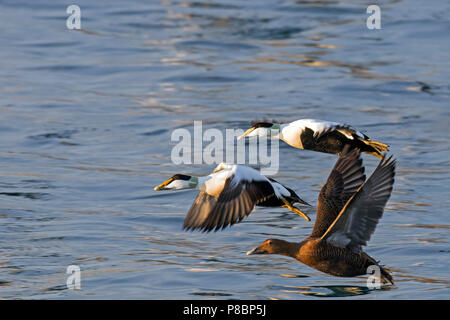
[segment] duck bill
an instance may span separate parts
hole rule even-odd
[[[247,252],[246,255],[251,255],[258,254],[262,253],[258,250],[258,247],[255,248]]]
[[[311,220],[306,214],[290,204],[286,199],[283,199],[284,205],[282,206],[297,214],[302,217],[306,220],[308,221],[312,221]]]
[[[311,220],[305,213],[294,207],[292,210],[294,212],[303,218],[308,221],[312,221]]]
[[[249,129],[245,132],[245,133],[238,137],[237,140],[239,140],[248,136],[251,132],[255,130],[255,128],[253,127]]]
[[[173,178],[171,178],[159,185],[154,188],[155,191],[166,190],[166,188],[165,187],[173,181]]]

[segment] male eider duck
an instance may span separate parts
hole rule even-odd
[[[266,122],[257,122],[253,123],[251,128],[238,138],[239,139],[246,137],[269,137],[278,138],[290,145],[296,148],[341,155],[345,145],[347,144],[354,148],[359,148],[362,152],[382,158],[383,158],[382,152],[388,151],[388,145],[380,142],[374,141],[364,134],[347,125],[341,123],[310,119],[302,119],[290,123],[282,124]]]
[[[257,170],[246,166],[220,163],[210,175],[201,177],[177,174],[153,189],[160,190],[199,189],[199,193],[186,216],[183,228],[187,230],[194,230],[198,229],[208,232],[214,229],[216,231],[240,221],[251,213],[255,205],[271,207],[284,207],[296,213],[310,222],[310,218],[306,214],[293,206],[294,203],[309,204],[301,199],[293,190],[272,179],[260,174]]]
[[[331,173],[326,183],[319,194],[316,221],[311,235],[298,244],[276,239],[269,239],[246,254],[279,254],[292,257],[309,266],[327,274],[343,277],[352,277],[366,274],[369,266],[374,265],[379,267],[381,279],[383,283],[389,282],[393,284],[392,276],[374,259],[362,251],[362,246],[367,244],[379,220],[382,216],[385,206],[391,194],[394,181],[395,169],[395,161],[391,157],[385,161],[381,160],[378,166],[366,182],[359,149],[355,149],[340,156]]]

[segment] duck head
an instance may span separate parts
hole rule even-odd
[[[268,122],[255,122],[257,123],[253,123],[252,127],[246,131],[243,135],[239,136],[238,139],[239,140],[246,137],[273,137],[279,134],[280,130],[280,124],[276,124]]]
[[[155,191],[164,190],[174,190],[189,189],[193,189],[197,187],[198,183],[198,177],[194,177],[189,175],[180,174],[176,174],[161,184],[155,187],[154,189]]]
[[[268,239],[263,242],[257,247],[247,252],[247,255],[262,254],[286,254],[290,246],[290,245],[287,241],[276,239]]]

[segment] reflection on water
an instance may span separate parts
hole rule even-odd
[[[211,292],[195,292],[190,294],[196,296],[201,296],[205,297],[209,296],[226,297],[233,296],[230,294],[225,293]]]
[[[448,1],[438,1],[434,7],[417,0],[406,1],[382,1],[382,30],[370,31],[365,28],[366,6],[354,1],[324,1],[262,0],[256,3],[233,0],[195,1],[108,1],[108,6],[80,0],[83,31],[70,31],[65,28],[66,7],[53,1],[4,1],[0,5],[1,50],[0,93],[0,298],[275,299],[357,298],[368,299],[449,299],[448,265],[449,253],[449,202],[446,190],[449,180],[449,140],[448,128],[450,87],[448,81]],[[311,232],[312,225],[278,208],[258,208],[245,221],[221,232],[209,234],[182,232],[182,224],[196,191],[157,193],[152,188],[173,173],[182,172],[203,175],[212,171],[209,165],[176,165],[171,162],[171,134],[176,127],[192,130],[194,120],[203,120],[203,129],[248,128],[250,121],[263,118],[289,121],[302,118],[315,118],[350,123],[377,140],[388,142],[399,163],[394,190],[386,211],[366,251],[392,270],[396,285],[369,291],[365,286],[366,277],[337,278],[323,274],[284,256],[247,257],[245,253],[270,236],[298,242]],[[331,155],[295,150],[281,143],[280,171],[275,178],[291,186],[312,205],[336,158]],[[78,264],[82,273],[82,290],[73,291],[66,289],[66,267]],[[364,156],[367,172],[371,172],[378,161]],[[314,219],[314,208],[307,212]]]
[[[291,286],[279,291],[286,293],[302,294],[304,295],[318,297],[343,297],[363,295],[369,294],[371,290],[367,287],[357,286],[313,286],[309,287],[305,286]]]

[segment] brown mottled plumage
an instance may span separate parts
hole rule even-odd
[[[369,266],[374,265],[380,268],[381,281],[393,283],[392,277],[386,269],[379,265],[377,261],[362,251],[361,246],[366,244],[373,233],[391,193],[395,174],[395,161],[392,157],[386,160],[382,159],[378,166],[366,182],[359,149],[349,150],[347,146],[335,165],[320,193],[318,203],[316,221],[311,235],[300,243],[293,243],[277,239],[268,239],[256,248],[248,252],[248,254],[279,254],[292,257],[313,268],[331,275],[343,277],[352,277],[366,274]]]

